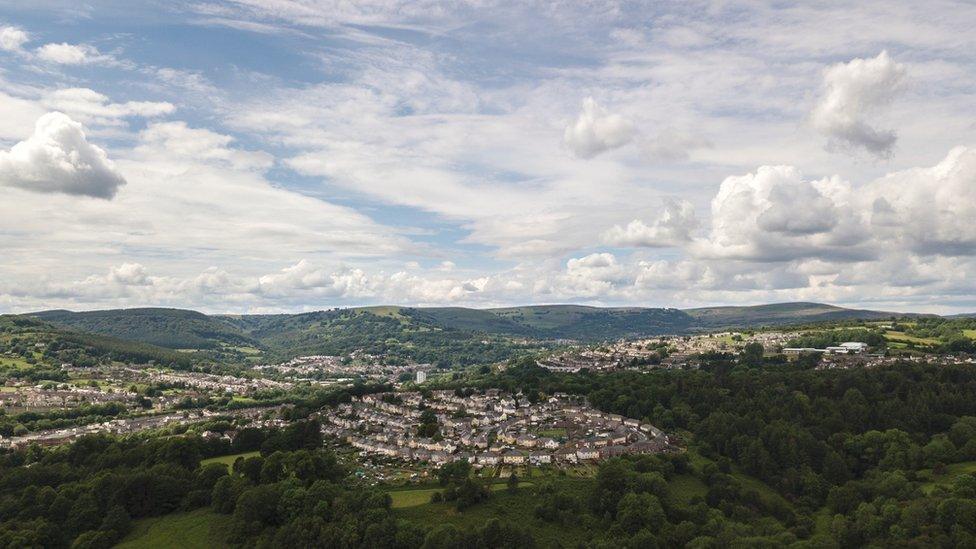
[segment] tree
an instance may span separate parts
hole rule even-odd
[[[739,362],[745,366],[754,367],[760,366],[762,363],[763,357],[765,350],[762,344],[756,342],[752,342],[746,344],[739,356]]]
[[[131,520],[129,515],[125,509],[119,505],[115,505],[108,510],[105,517],[102,522],[100,529],[104,532],[110,533],[113,540],[118,540],[124,537],[128,533],[131,526]]]
[[[658,499],[650,494],[641,494],[629,493],[620,500],[617,509],[617,522],[625,532],[632,535],[643,529],[649,529],[653,531],[658,531],[665,521],[665,515]]]
[[[515,493],[518,489],[519,483],[519,479],[517,475],[513,472],[509,477],[507,481],[507,489],[509,493]]]

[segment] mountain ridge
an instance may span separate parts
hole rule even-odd
[[[827,304],[807,302],[787,302],[761,305],[706,307],[688,309],[641,307],[604,307],[569,304],[535,305],[489,308],[380,306],[337,308],[296,314],[210,315],[187,309],[151,307],[76,312],[60,309],[25,314],[65,328],[173,349],[216,350],[246,347],[266,351],[313,353],[340,352],[371,337],[407,341],[425,337],[449,345],[478,334],[499,337],[551,340],[563,339],[589,341],[672,334],[678,335],[727,328],[749,328],[853,319],[876,319],[906,316],[902,313],[846,308]]]

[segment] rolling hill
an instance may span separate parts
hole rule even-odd
[[[794,302],[751,306],[733,306],[700,308],[684,310],[694,319],[697,326],[709,329],[791,324],[856,319],[880,319],[906,315],[898,313],[844,308],[826,304],[803,302]]]
[[[541,337],[571,339],[596,339],[596,340],[687,332],[693,328],[695,320],[686,313],[677,309],[663,308],[605,308],[571,305],[549,305],[547,306],[529,306],[488,310],[493,314],[519,324]]]
[[[80,331],[114,337],[125,340],[136,341],[173,349],[217,349],[223,346],[260,346],[257,342],[247,337],[236,327],[226,322],[219,316],[209,316],[195,311],[165,308],[134,308],[81,312],[59,310],[43,311],[29,315],[50,323]]]
[[[192,353],[183,353],[142,342],[68,329],[34,318],[16,315],[0,315],[0,364],[10,366],[20,365],[24,366],[35,365],[38,369],[57,368],[64,363],[85,366],[107,361],[150,362],[179,367],[188,367],[195,357]]]
[[[85,312],[45,311],[29,315],[63,328],[173,349],[226,350],[244,347],[258,349],[275,359],[305,354],[340,354],[363,348],[366,352],[391,354],[413,360],[440,360],[449,356],[454,363],[466,363],[471,355],[491,355],[502,340],[571,340],[594,341],[667,334],[683,334],[716,329],[769,326],[853,319],[889,318],[897,313],[850,309],[817,303],[783,303],[742,307],[716,307],[689,309],[624,307],[615,308],[568,305],[546,305],[484,309],[453,307],[420,308],[391,306],[336,309],[297,314],[243,315],[209,315],[187,310],[155,308],[109,310]],[[483,344],[489,338],[497,345]]]

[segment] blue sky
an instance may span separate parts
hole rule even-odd
[[[976,8],[965,2],[803,2],[438,2],[270,0],[163,2],[0,2],[0,251],[0,311],[162,305],[225,312],[293,311],[374,303],[483,306],[562,302],[680,307],[804,300],[899,310],[947,312],[975,311],[976,247],[976,122],[973,118]]]

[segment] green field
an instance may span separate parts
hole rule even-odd
[[[222,463],[229,467],[231,467],[238,457],[246,458],[260,455],[260,451],[251,451],[253,452],[248,452],[223,456],[215,457],[202,460],[200,465],[206,465],[212,463]]]
[[[531,530],[539,547],[549,547],[558,544],[565,547],[575,546],[578,540],[589,538],[583,525],[561,525],[545,522],[535,517],[534,512],[538,497],[533,486],[522,487],[514,495],[504,489],[504,485],[496,485],[501,488],[493,492],[489,500],[459,513],[452,503],[430,503],[395,509],[396,515],[426,528],[432,528],[444,524],[451,524],[464,531],[483,527],[489,519],[498,518],[503,521],[510,521]],[[567,480],[561,486],[567,487],[583,497],[594,481],[590,480]]]
[[[567,432],[565,428],[553,428],[555,429],[540,430],[537,434],[542,437],[548,437],[556,439],[563,438],[567,438]]]
[[[976,329],[968,329],[962,331],[965,336],[971,339],[976,339]]]
[[[392,501],[392,507],[395,509],[419,506],[420,505],[430,504],[431,498],[434,493],[442,490],[442,488],[417,488],[419,489],[399,490],[389,491]],[[491,486],[491,492],[496,492],[507,487],[505,483],[496,483]],[[532,486],[532,482],[519,482],[520,487]]]
[[[226,539],[226,531],[231,517],[215,513],[208,508],[205,508],[186,513],[179,513],[134,521],[132,532],[115,547],[127,549],[153,548],[210,549],[230,547],[222,540]]]
[[[730,474],[734,478],[739,481],[744,489],[756,491],[764,502],[786,507],[793,508],[790,503],[768,485],[760,480],[734,469]],[[688,454],[690,462],[695,469],[699,471],[704,465],[714,462],[696,452],[695,450],[689,449]]]
[[[700,480],[694,476],[689,474],[675,475],[669,482],[670,493],[672,501],[684,505],[688,505],[693,498],[698,497],[704,498],[708,490],[707,486]]]
[[[929,481],[921,484],[921,488],[924,493],[929,494],[938,486],[950,486],[959,475],[970,474],[976,474],[976,461],[971,461],[953,464],[946,467],[946,473],[938,477],[933,477],[931,470],[927,470],[920,472],[920,477],[924,479],[928,477]]]
[[[37,364],[31,364],[21,357],[0,357],[0,364],[9,368],[24,369],[30,369],[45,365],[41,361]]]
[[[884,335],[887,340],[892,341],[908,343],[910,342],[919,345],[937,345],[941,342],[936,338],[923,338],[909,335],[903,332],[888,330]]]

